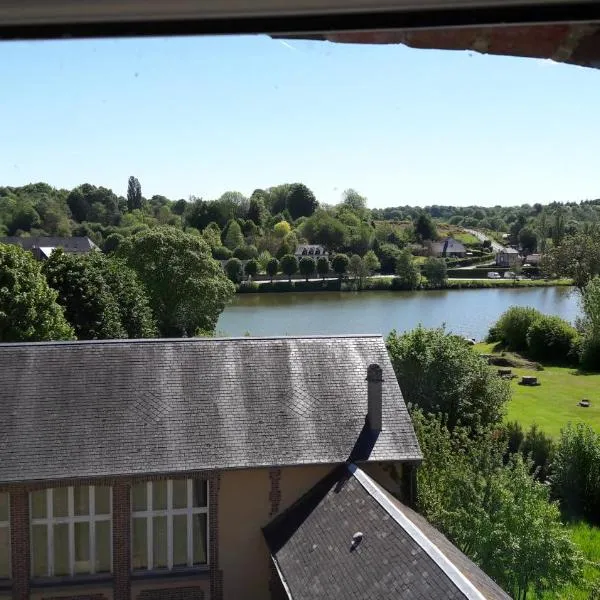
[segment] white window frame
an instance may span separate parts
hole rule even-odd
[[[9,575],[8,578],[0,578],[1,581],[9,581],[13,578],[11,577],[12,569],[12,551],[11,545],[10,512],[11,505],[10,498],[10,494],[7,490],[6,492],[0,492],[0,494],[6,494],[8,502],[7,504],[8,508],[8,519],[5,521],[0,521],[0,529],[6,529],[8,534],[8,538],[9,542],[8,547],[8,571]]]
[[[134,569],[138,572],[145,572],[155,570],[165,570],[165,567],[155,567],[153,559],[153,517],[167,517],[167,570],[173,570],[173,516],[187,515],[187,562],[186,567],[179,566],[175,568],[203,568],[209,564],[209,484],[207,480],[193,479],[186,479],[187,493],[187,508],[173,508],[173,479],[167,479],[167,509],[153,509],[152,504],[153,498],[152,489],[153,481],[146,482],[146,511],[134,511],[132,507],[131,536],[132,560],[133,558],[133,519],[145,518],[146,522],[147,567]],[[206,555],[206,562],[199,564],[193,564],[193,515],[206,514],[206,537],[205,541]],[[193,507],[193,487],[195,482],[203,482],[206,487],[206,506],[200,507]],[[133,485],[130,496],[133,508]]]
[[[54,569],[54,525],[68,524],[68,551],[69,575],[81,577],[96,573],[96,556],[95,531],[97,522],[108,521],[110,533],[110,570],[101,573],[112,573],[113,569],[112,526],[112,486],[97,486],[109,488],[109,500],[110,512],[106,514],[95,514],[95,486],[75,486],[79,487],[88,487],[89,515],[74,515],[74,486],[68,486],[68,515],[60,517],[53,516],[53,504],[54,488],[49,488],[42,490],[46,495],[46,518],[30,518],[30,539],[33,540],[33,525],[43,525],[47,527],[47,551],[48,571],[46,576],[55,578]],[[89,523],[89,541],[90,571],[85,573],[75,573],[75,523],[83,523]],[[33,515],[33,496],[30,492],[30,515]],[[34,577],[33,551],[30,566],[32,577]],[[37,577],[44,577],[38,574]]]

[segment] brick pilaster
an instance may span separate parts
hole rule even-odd
[[[223,574],[219,567],[219,519],[218,515],[219,503],[220,473],[215,471],[208,479],[209,491],[209,560],[210,582],[210,600],[222,600],[223,596]]]
[[[130,496],[130,485],[125,482],[118,482],[114,484],[112,492],[113,496],[113,556],[114,600],[130,600],[131,593],[130,584],[131,550],[131,534],[130,527],[131,519]]]
[[[28,600],[29,596],[30,552],[29,507],[28,494],[25,490],[17,490],[10,493],[11,550],[13,589],[13,600]]]

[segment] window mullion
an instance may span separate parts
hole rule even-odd
[[[167,522],[167,567],[170,571],[173,567],[173,519],[172,484],[173,484],[172,480],[167,480],[167,517],[166,515]]]
[[[153,561],[153,529],[152,506],[152,482],[147,482],[147,507],[148,511],[147,524],[147,547],[148,569],[152,570],[154,566]]]
[[[89,549],[90,573],[94,574],[96,569],[95,542],[95,490],[94,486],[88,486],[89,504]]]
[[[187,479],[187,501],[186,512],[187,516],[186,520],[187,530],[187,566],[193,566],[193,479]]]
[[[67,495],[68,499],[68,536],[69,570],[71,576],[73,576],[75,572],[75,552],[74,529],[74,487],[69,486]]]
[[[53,523],[53,489],[51,488],[46,491],[46,508],[47,520],[46,524],[47,528],[47,549],[48,571],[48,576],[54,576],[54,551],[53,534],[54,530]]]

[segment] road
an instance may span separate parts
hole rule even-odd
[[[472,229],[465,228],[465,231],[475,236],[481,241],[490,240],[492,248],[494,252],[498,252],[505,247],[483,233],[479,231]]]

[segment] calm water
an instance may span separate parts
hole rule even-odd
[[[387,333],[393,329],[400,331],[411,329],[420,323],[428,327],[446,325],[447,330],[480,340],[484,338],[489,327],[503,311],[514,305],[534,307],[547,314],[554,314],[573,322],[578,313],[577,295],[567,287],[551,288],[455,290],[416,292],[386,292],[382,291],[353,293],[339,292],[248,294],[237,295],[221,316],[217,328],[219,332],[231,336],[239,336],[249,333],[254,336],[269,335]]]

